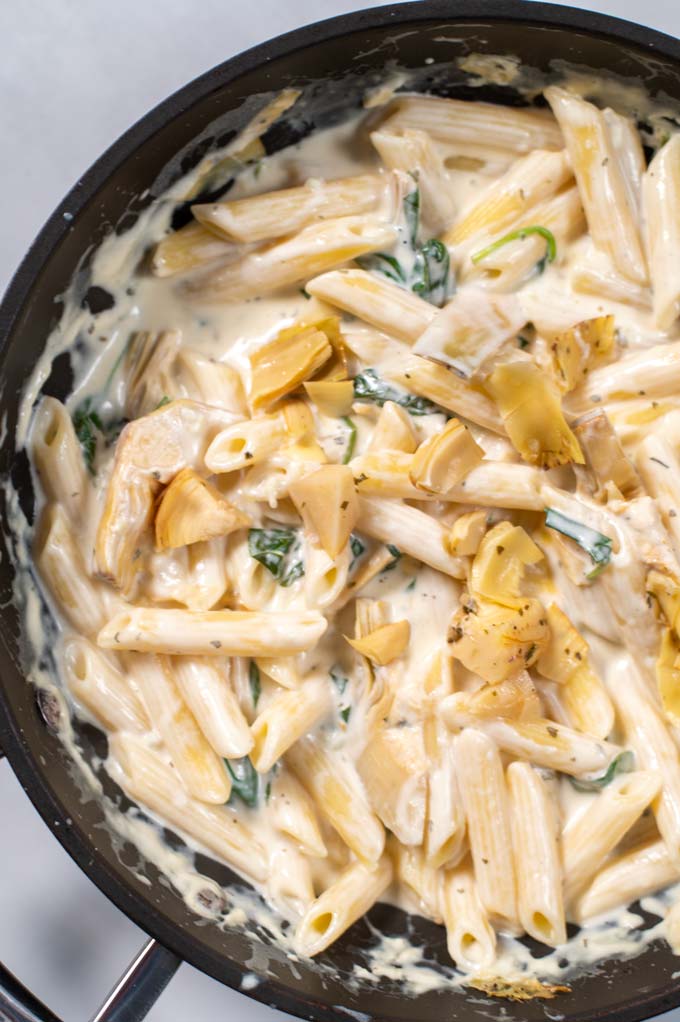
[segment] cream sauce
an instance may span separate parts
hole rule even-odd
[[[80,306],[76,279],[64,296],[64,313],[35,367],[23,395],[16,441],[18,449],[28,444],[33,412],[57,354],[70,350],[76,383],[67,405],[73,411],[87,396],[102,395],[132,330],[180,329],[192,348],[242,370],[247,352],[287,324],[310,314],[310,303],[296,288],[261,300],[198,308],[181,299],[174,278],[161,279],[136,273],[144,252],[167,233],[176,200],[186,194],[202,172],[200,165],[152,204],[122,236],[110,235],[97,250],[91,264],[91,282],[113,295],[113,307],[95,316]],[[31,567],[31,533],[14,490],[5,483],[9,523],[15,538],[18,573],[17,595],[30,648],[29,681],[54,695],[67,710],[61,714],[61,736],[74,764],[74,775],[85,797],[101,799],[107,824],[115,842],[132,841],[144,860],[154,863],[193,911],[222,927],[242,929],[252,937],[254,951],[240,988],[251,991],[267,972],[270,959],[286,959],[293,969],[296,957],[286,919],[296,918],[294,900],[284,884],[266,893],[275,906],[270,908],[249,886],[223,889],[196,871],[193,854],[203,850],[186,834],[184,850],[172,850],[162,838],[161,822],[134,812],[123,815],[102,793],[96,763],[88,764],[75,737],[68,712],[88,716],[40,664],[43,653],[55,645],[59,631],[42,610],[42,594]],[[363,594],[388,601],[394,621],[408,615],[414,639],[400,667],[399,708],[408,721],[418,704],[419,669],[440,640],[459,595],[459,584],[439,573],[403,558],[393,571],[379,575]],[[584,927],[567,945],[537,960],[519,941],[503,936],[494,973],[509,978],[528,974],[559,981],[573,968],[590,968],[606,957],[628,958],[660,936],[660,925],[638,931],[639,917],[622,908],[597,924]],[[377,168],[377,162],[363,142],[357,143],[357,116],[338,127],[322,132],[241,172],[228,197],[235,198],[297,183],[329,173],[335,178]],[[568,286],[573,264],[588,257],[588,239],[573,244],[565,259],[525,285],[520,296],[526,307],[549,308],[567,324],[606,311],[615,313],[619,331],[631,347],[646,347],[661,339],[649,327],[644,314],[630,306],[574,294]],[[350,983],[357,988],[396,980],[408,996],[465,984],[466,976],[456,970],[429,966],[424,949],[410,939],[374,932],[375,943],[366,953],[364,966],[356,965]],[[460,62],[464,69],[479,76],[479,84],[491,81],[518,86],[530,93],[537,74],[521,68],[513,58],[484,58],[473,55]],[[617,107],[629,104],[652,124],[652,134],[659,138],[664,117],[677,114],[677,104],[652,105],[642,87],[616,82]],[[578,598],[563,600],[565,609],[591,642],[594,662],[600,671],[620,670],[629,655],[605,642],[581,619]],[[365,741],[361,713],[353,713],[346,727],[334,715],[323,724],[329,744],[353,760]],[[474,201],[488,181],[483,172],[450,171],[459,210]],[[288,846],[260,813],[244,814],[280,866]],[[305,658],[306,669],[327,672],[341,657],[338,641],[327,640]],[[305,606],[303,580],[286,590],[276,586],[267,605],[272,610]],[[115,376],[99,409],[106,419],[121,416],[124,398],[121,378]],[[570,76],[569,86],[586,95],[609,96],[610,86],[584,73]],[[559,794],[564,819],[579,813],[589,800],[562,781]],[[676,887],[644,901],[643,909],[660,915],[678,895]],[[99,456],[95,501],[99,506],[110,470],[111,450]],[[337,423],[320,420],[321,443],[330,450],[338,445]],[[420,438],[441,427],[441,416],[413,420]],[[357,454],[363,453],[371,432],[367,424],[358,417]],[[385,100],[403,80],[400,76],[370,98],[368,106]],[[352,680],[346,697],[351,704],[361,700],[360,684]],[[172,588],[175,568],[159,569],[162,584]],[[260,946],[257,928],[271,935],[272,948]],[[412,909],[408,899],[390,890],[389,900]],[[368,1022],[368,1016],[342,1008],[355,1022]],[[273,496],[270,516],[286,521]],[[251,501],[248,509],[261,516],[263,507]],[[264,703],[274,689],[265,681]],[[488,437],[489,450],[501,442]],[[91,530],[97,517],[94,512],[87,523]],[[106,767],[116,777],[115,762]],[[145,881],[143,865],[136,874]]]

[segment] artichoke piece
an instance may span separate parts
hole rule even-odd
[[[382,407],[367,449],[370,452],[383,452],[387,450],[398,451],[409,454],[415,452],[418,445],[412,422],[412,418],[405,409],[393,401],[387,400]]]
[[[130,340],[125,359],[126,383],[126,394],[124,410],[126,419],[134,419],[154,411],[171,397],[176,396],[177,388],[174,375],[174,364],[181,344],[182,336],[179,331],[164,331],[157,334],[143,331],[134,334]]]
[[[483,539],[473,562],[470,579],[470,590],[477,596],[511,608],[519,608],[523,602],[520,587],[526,566],[534,564],[543,558],[542,552],[525,531],[525,530],[506,521],[493,527]]]
[[[543,715],[540,698],[533,682],[527,671],[523,671],[515,677],[494,685],[487,685],[473,692],[458,692],[452,698],[461,712],[480,718],[500,718],[523,721],[540,719]]]
[[[680,725],[680,640],[675,632],[669,628],[664,630],[661,642],[659,654],[656,664],[656,675],[658,689],[666,717],[676,726]]]
[[[349,466],[337,465],[326,465],[290,485],[289,493],[308,530],[318,536],[320,545],[331,558],[335,558],[346,545],[358,518],[358,500],[354,485],[353,473]]]
[[[666,621],[671,629],[680,637],[680,584],[678,580],[667,573],[654,568],[648,572],[645,590],[656,598]]]
[[[340,321],[338,316],[328,316],[305,325],[313,326],[325,334],[332,349],[332,355],[314,375],[315,381],[324,382],[348,382],[349,370],[348,354],[340,328]]]
[[[491,683],[502,682],[535,663],[549,639],[549,628],[544,609],[538,600],[526,598],[518,608],[505,607],[495,603],[471,601],[453,615],[448,636],[449,652],[469,670]]]
[[[389,611],[389,605],[384,601],[365,598],[358,598],[355,605],[355,638],[360,639],[389,623],[390,618]]]
[[[577,440],[567,424],[562,412],[559,393],[556,387],[533,361],[517,361],[498,365],[485,382],[485,389],[495,401],[502,417],[510,440],[525,461],[543,468],[549,468],[569,463],[584,464],[584,458]]]
[[[574,434],[579,442],[595,484],[595,494],[600,497],[605,496],[607,484],[612,483],[618,490],[625,500],[640,495],[642,489],[640,477],[625,453],[607,415],[602,410],[594,410],[579,418],[574,425]]]
[[[543,677],[561,684],[567,683],[572,674],[588,662],[589,648],[586,641],[559,607],[553,603],[547,609],[546,614],[550,628],[550,639],[537,661],[537,670]]]
[[[187,468],[178,473],[163,493],[156,512],[155,525],[156,548],[160,550],[177,548],[228,534],[251,524],[250,518],[224,498],[217,489],[191,469]]]
[[[414,454],[409,473],[410,479],[416,487],[427,492],[442,493],[448,492],[482,461],[485,452],[475,441],[469,429],[453,417],[441,432],[423,441]]]
[[[557,334],[552,339],[551,348],[555,373],[560,389],[565,393],[574,389],[584,382],[589,370],[612,354],[614,350],[615,334],[614,316],[606,315],[581,322],[568,330]]]
[[[501,977],[483,977],[479,976],[468,981],[465,985],[481,992],[485,995],[505,999],[516,1002],[544,999],[551,999],[560,994],[571,994],[571,987],[564,985],[556,985],[542,982],[534,978],[514,980]]]
[[[402,655],[408,646],[410,639],[410,624],[406,619],[384,625],[358,639],[346,638],[352,647],[375,664],[382,666],[388,664]]]
[[[304,382],[304,388],[309,398],[323,415],[339,418],[348,415],[351,410],[354,397],[353,381],[349,380],[336,381],[332,380],[317,380]]]
[[[462,514],[453,524],[445,540],[445,544],[448,552],[455,556],[476,555],[487,527],[487,511],[478,510]]]
[[[333,354],[333,349],[325,332],[313,325],[298,324],[278,332],[276,337],[253,352],[250,357],[251,379],[249,402],[252,410],[256,411],[267,408],[280,398],[294,390],[304,381],[312,377]]]

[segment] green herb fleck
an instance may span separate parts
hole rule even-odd
[[[585,577],[589,580],[595,579],[610,562],[612,550],[612,540],[596,530],[584,524],[572,519],[552,508],[545,508],[546,517],[545,522],[547,527],[552,528],[564,535],[575,540],[582,549],[589,555],[595,566]]]
[[[271,795],[272,786],[271,781],[267,781],[265,792],[265,802],[268,803],[270,799]]]
[[[544,238],[546,242],[546,255],[538,264],[540,272],[544,269],[546,261],[550,263],[554,262],[557,252],[556,240],[554,234],[548,229],[542,226],[535,225],[517,229],[510,232],[471,256],[472,264],[477,264],[506,244],[516,240],[522,240],[533,235],[538,235]]]
[[[351,707],[347,706],[340,711],[340,716],[345,723],[349,723],[348,722],[351,712]]]
[[[357,429],[355,424],[349,416],[342,416],[342,422],[347,426],[349,433],[347,444],[343,457],[342,462],[345,465],[349,463],[354,454],[357,437]]]
[[[405,588],[405,591],[409,592],[414,590],[416,585],[416,579],[414,576]]]
[[[258,776],[249,758],[247,756],[240,759],[224,760],[232,782],[232,792],[228,803],[232,804],[235,797],[240,798],[247,806],[254,808],[258,801]]]
[[[172,402],[170,396],[164,395],[154,409],[156,411]]]
[[[329,671],[329,675],[340,695],[344,694],[348,684],[349,680],[346,675],[343,674],[341,668],[337,665],[333,665]]]
[[[85,462],[90,475],[95,475],[94,464],[97,446],[97,432],[103,432],[103,426],[99,415],[96,410],[92,408],[92,398],[86,398],[76,410],[73,416],[73,422],[76,435],[81,445]]]
[[[529,347],[530,343],[529,339],[522,335],[519,335],[517,339],[518,346],[520,349],[525,350]]]
[[[249,666],[249,680],[253,709],[257,709],[258,702],[261,694],[261,679],[259,669],[255,661],[251,659]]]
[[[311,300],[311,295],[304,287],[302,287],[298,289],[300,293],[306,300]]]
[[[403,555],[398,548],[392,544],[387,544],[387,549],[392,556],[392,560],[386,564],[381,573],[393,570]]]
[[[618,774],[630,772],[635,768],[635,759],[631,750],[625,750],[613,759],[605,773],[599,777],[590,779],[576,778],[569,776],[569,780],[575,789],[580,792],[596,792],[609,785]]]

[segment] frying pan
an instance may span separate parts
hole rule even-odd
[[[107,298],[88,286],[88,254],[111,230],[124,231],[160,189],[230,138],[264,102],[263,95],[290,85],[304,90],[296,116],[271,128],[263,140],[270,153],[358,108],[366,88],[380,81],[388,64],[417,70],[414,85],[424,92],[518,104],[522,99],[508,86],[473,87],[454,61],[469,52],[516,55],[523,63],[547,71],[555,59],[630,78],[640,78],[652,94],[662,91],[680,101],[680,43],[666,35],[622,21],[565,7],[508,0],[423,0],[355,13],[319,23],[254,48],[207,73],[155,108],[108,150],[77,184],[45,225],[13,279],[0,308],[0,382],[5,428],[0,448],[0,471],[17,486],[23,509],[31,519],[34,501],[25,452],[14,449],[18,395],[61,311],[58,298],[77,269],[83,300],[95,312]],[[415,1022],[483,1022],[502,1013],[499,1002],[450,987],[406,998],[396,981],[358,984],[352,973],[375,938],[373,929],[411,936],[425,947],[434,970],[447,962],[443,929],[382,904],[371,910],[370,927],[360,920],[332,950],[313,962],[290,962],[271,942],[265,929],[249,931],[204,924],[134,848],[121,846],[103,824],[103,810],[96,798],[84,799],[75,768],[55,732],[54,708],[26,682],[21,606],[13,598],[12,557],[3,555],[0,561],[0,746],[36,809],[70,855],[104,893],[152,938],[95,1018],[101,1022],[140,1020],[181,961],[186,961],[233,988],[248,987],[249,996],[303,1018],[337,1022]],[[571,978],[572,993],[557,1001],[502,1005],[505,1019],[634,1022],[679,1005],[678,960],[658,941],[636,959],[607,962]],[[0,1015],[14,1021],[58,1019],[0,966]],[[60,355],[43,391],[64,398],[72,384],[69,359]],[[105,738],[91,726],[77,725],[77,739],[86,758],[105,755]],[[227,868],[199,855],[198,869],[227,888],[237,880]],[[14,538],[4,529],[4,544],[11,555]],[[122,798],[109,780],[107,794]]]

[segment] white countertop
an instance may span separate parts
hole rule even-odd
[[[244,5],[233,0],[21,0],[0,0],[0,37],[4,43],[0,72],[0,135],[4,156],[0,169],[0,191],[3,201],[0,241],[0,287],[2,291],[36,232],[75,180],[114,139],[156,103],[189,80],[232,55],[267,38],[316,20],[378,4],[365,0],[264,0]],[[144,935],[112,906],[78,870],[45,827],[22,792],[6,762],[0,763],[0,803],[2,810],[0,913],[0,958],[62,1018],[75,1022],[87,1019],[144,940]],[[260,1006],[184,965],[149,1015],[150,1022],[213,1022],[225,1017],[243,1022],[282,1022],[288,1015]],[[574,5],[638,21],[680,36],[680,0],[593,0],[580,4]],[[668,1022],[680,1022],[680,1010],[661,1017]]]

